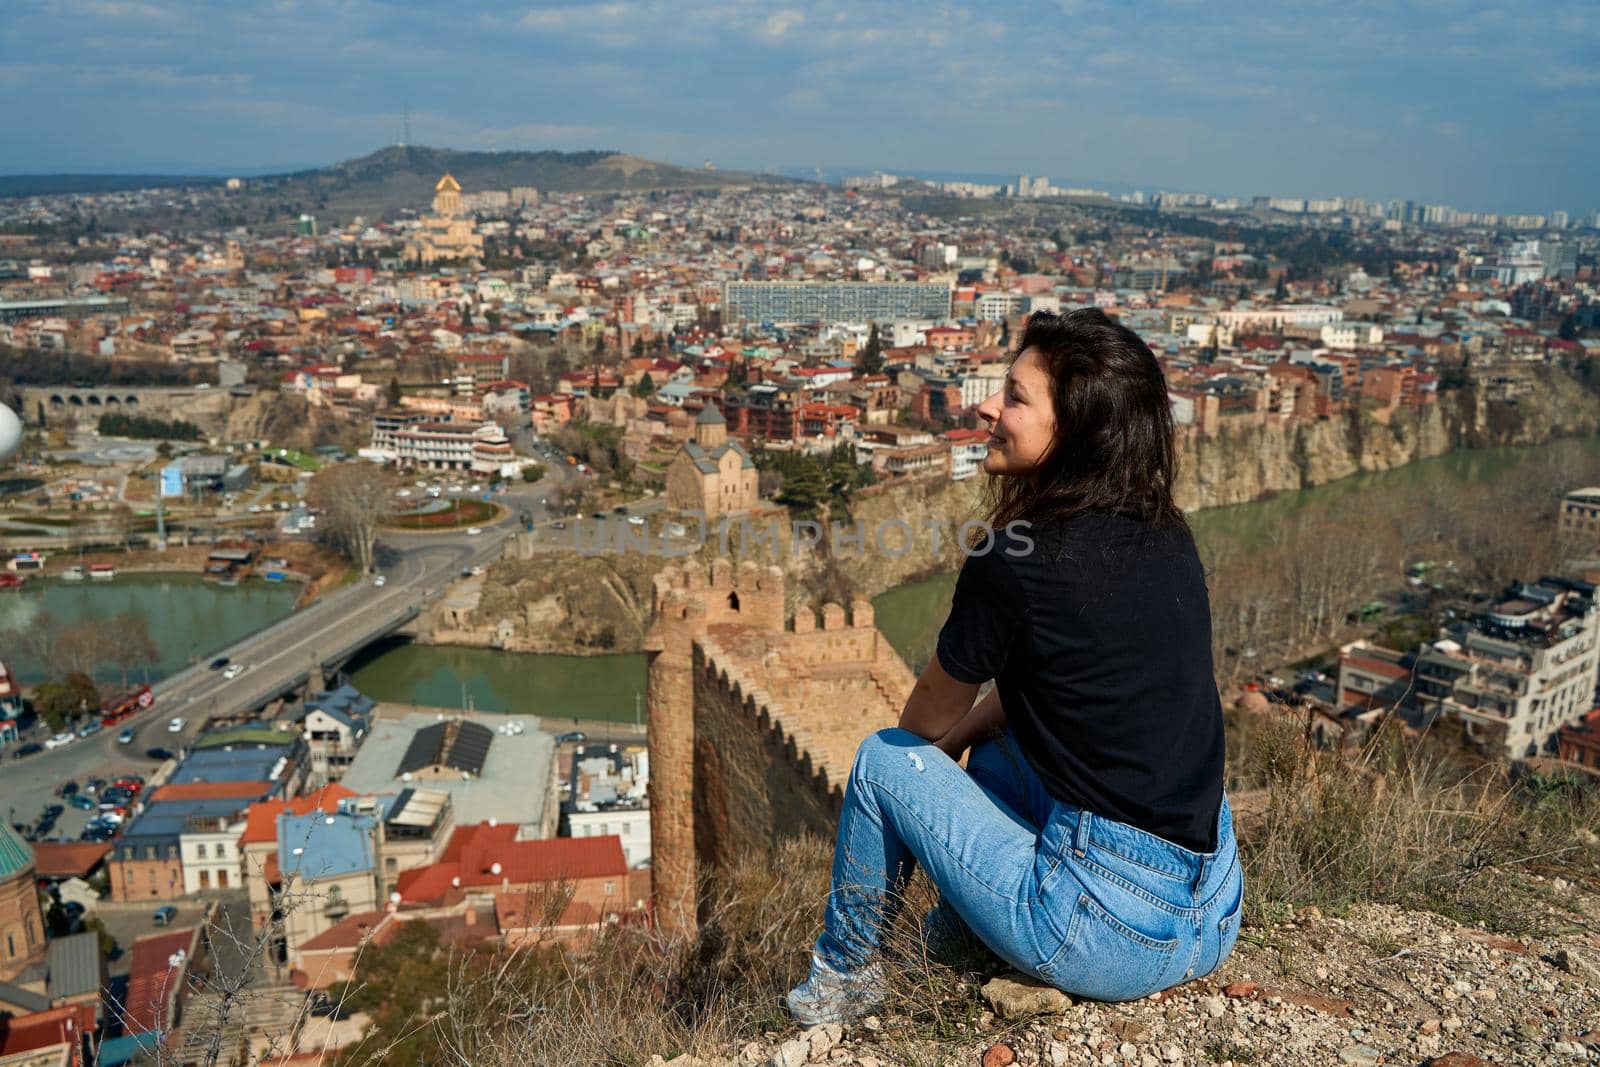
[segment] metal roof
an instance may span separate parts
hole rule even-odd
[[[413,772],[429,766],[442,765],[477,776],[481,774],[494,738],[493,732],[483,725],[458,719],[453,719],[420,729],[412,739],[398,767],[400,773]]]
[[[0,880],[6,880],[33,869],[35,860],[31,847],[7,824],[0,822]]]
[[[51,1001],[98,991],[102,983],[102,958],[97,934],[91,931],[49,940],[48,969],[48,991]]]

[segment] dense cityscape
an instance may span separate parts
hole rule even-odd
[[[476,187],[452,170],[425,174],[432,197],[366,207],[276,178],[0,198],[0,398],[21,416],[26,437],[0,483],[0,808],[0,1064],[357,1061],[408,995],[360,972],[364,955],[390,965],[475,945],[582,953],[617,929],[664,929],[662,893],[694,894],[693,868],[825,823],[860,735],[894,720],[926,653],[882,597],[958,567],[954,539],[924,545],[916,508],[948,499],[950,532],[973,514],[988,437],[974,409],[1000,387],[1029,316],[1097,306],[1144,337],[1164,370],[1180,445],[1180,501],[1195,518],[1470,449],[1551,448],[1593,438],[1600,385],[1600,208],[1493,214],[1410,200],[1103,192],[1028,175],[994,185],[872,173],[832,184],[676,168],[659,188]],[[1348,567],[1310,591],[1311,557],[1336,559],[1346,526],[1288,548],[1301,579],[1262,577],[1300,622],[1213,591],[1219,689],[1234,714],[1287,721],[1332,752],[1358,752],[1385,729],[1444,737],[1475,760],[1586,782],[1600,776],[1600,466],[1592,449],[1524,493],[1518,517],[1488,515],[1468,557],[1441,558],[1443,517],[1357,578]],[[396,648],[615,664],[610,688],[542,682],[491,708],[470,672],[371,666]],[[852,563],[840,529],[881,509],[919,544],[891,573]],[[1580,1062],[1600,1055],[1590,1014],[1587,1038],[1536,1035],[1513,1062]],[[1581,1014],[1595,990],[1563,977],[1538,995]],[[1436,1020],[1410,1036],[1409,1063],[1450,1048]],[[1129,1037],[1080,1062],[1151,1062]],[[404,147],[382,159],[414,179]],[[893,555],[870,530],[853,547]],[[393,1062],[443,1062],[409,1046]]]

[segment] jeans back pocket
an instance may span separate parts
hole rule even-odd
[[[1182,963],[1175,956],[1180,940],[1155,938],[1134,929],[1111,914],[1088,894],[1079,895],[1061,948],[1039,968],[1039,976],[1055,987],[1071,994],[1104,1001],[1122,1001],[1136,999],[1167,987],[1174,967]]]

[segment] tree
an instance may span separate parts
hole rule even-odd
[[[523,467],[521,471],[521,477],[524,482],[529,483],[533,483],[537,482],[543,478],[546,472],[544,467],[537,463],[530,463]]]
[[[391,377],[386,390],[386,401],[389,406],[394,407],[399,406],[402,398],[402,390],[397,377]]]
[[[855,368],[858,373],[865,375],[877,374],[882,370],[884,363],[881,352],[882,348],[878,325],[874,322],[870,328],[868,339],[864,346],[857,356]]]
[[[313,475],[307,493],[308,501],[323,512],[325,523],[323,530],[365,574],[372,571],[375,544],[379,528],[392,514],[395,479],[387,469],[358,460],[327,467]]]
[[[100,697],[92,679],[85,673],[73,672],[60,681],[51,680],[40,684],[35,691],[33,702],[35,710],[53,730],[61,730],[76,716],[100,709]]]
[[[121,669],[121,683],[124,689],[129,685],[129,672],[131,668],[152,663],[160,656],[159,647],[150,633],[147,616],[127,611],[111,619],[111,627],[117,638],[110,646],[109,661]]]
[[[635,385],[632,391],[636,397],[648,397],[654,394],[655,386],[652,377],[649,372],[646,372]]]

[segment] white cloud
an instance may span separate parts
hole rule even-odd
[[[787,8],[770,14],[763,23],[758,36],[770,41],[778,41],[784,38],[789,30],[804,22],[805,17],[802,12]]]

